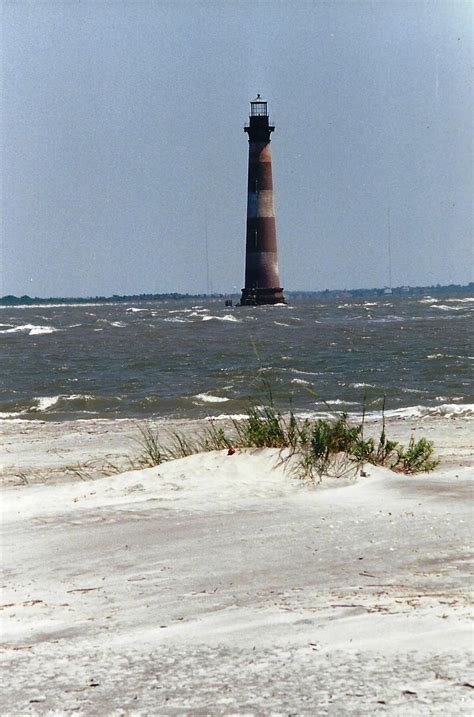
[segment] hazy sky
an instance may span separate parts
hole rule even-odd
[[[210,289],[227,292],[243,286],[246,209],[247,137],[243,131],[251,100],[258,91],[267,99],[276,128],[272,143],[280,274],[284,288],[309,290],[381,286],[389,283],[388,240],[390,215],[393,286],[472,281],[473,189],[472,160],[472,2],[461,0],[438,1],[252,0],[136,0],[3,0],[3,263],[1,292],[42,296],[206,291],[206,232],[209,250]]]

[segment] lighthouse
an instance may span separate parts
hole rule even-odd
[[[283,294],[283,289],[280,285],[277,256],[276,230],[273,191],[270,136],[276,127],[270,125],[266,101],[258,94],[256,98],[250,102],[249,124],[244,127],[249,139],[248,186],[246,242],[245,286],[242,290],[240,305],[263,305],[281,303],[286,303]]]

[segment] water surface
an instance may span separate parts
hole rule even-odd
[[[364,394],[373,408],[385,393],[389,410],[407,407],[473,403],[471,326],[474,298],[459,294],[439,298],[412,296],[359,299],[295,300],[291,306],[226,308],[220,300],[196,304],[185,300],[164,302],[10,307],[0,309],[0,330],[2,377],[0,408],[2,418],[57,420],[96,417],[200,417],[244,412],[252,400],[263,400],[263,379],[269,380],[275,401],[283,409],[316,412],[332,407],[351,411],[360,409]]]

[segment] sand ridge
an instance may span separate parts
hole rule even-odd
[[[2,590],[3,659],[7,680],[2,699],[2,714],[213,714],[314,714],[467,715],[473,712],[472,698],[469,547],[472,540],[472,459],[469,421],[432,419],[421,427],[403,419],[390,426],[390,433],[437,435],[443,463],[435,473],[414,478],[395,475],[383,469],[369,469],[369,476],[352,484],[308,486],[284,470],[276,451],[219,452],[191,457],[153,468],[85,481],[64,478],[53,483],[10,487],[4,491],[2,519],[5,576]],[[89,434],[76,429],[78,449]],[[47,426],[57,448],[64,439]],[[111,424],[102,439],[107,442]]]

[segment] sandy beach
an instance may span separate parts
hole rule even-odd
[[[472,541],[473,420],[460,410],[457,415],[395,416],[389,420],[387,434],[405,442],[411,434],[432,440],[442,461],[434,473],[409,477],[370,466],[367,477],[352,481],[325,480],[320,486],[308,485],[285,471],[274,449],[201,454],[148,469],[104,476],[104,466],[112,464],[123,471],[134,452],[135,421],[4,422],[2,536],[5,576],[2,583],[2,629],[4,677],[1,714],[168,715],[470,715],[474,712],[470,613],[469,545]],[[194,433],[198,422],[178,422],[177,428]]]

